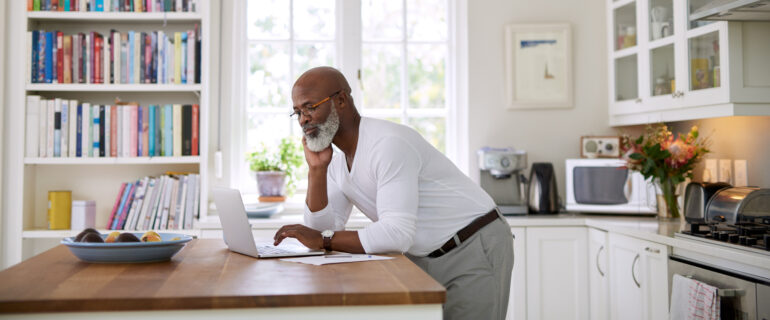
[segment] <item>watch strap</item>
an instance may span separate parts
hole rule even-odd
[[[324,236],[323,239],[323,246],[326,251],[332,251],[331,244],[331,242],[333,235],[328,237]]]

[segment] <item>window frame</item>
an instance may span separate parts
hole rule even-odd
[[[468,174],[470,157],[468,150],[468,87],[467,76],[468,72],[467,27],[467,0],[447,0],[447,50],[446,63],[447,77],[445,81],[446,93],[446,108],[436,110],[403,108],[397,111],[412,117],[440,115],[446,118],[446,155],[463,173]],[[231,63],[233,67],[230,74],[232,84],[230,91],[232,103],[229,107],[229,150],[226,154],[226,163],[230,168],[226,185],[247,192],[256,191],[256,185],[246,185],[247,176],[252,174],[244,161],[246,140],[248,91],[247,84],[248,68],[238,67],[248,65],[248,47],[250,43],[245,26],[248,22],[247,13],[247,0],[234,0],[232,8],[232,20]],[[361,102],[362,98],[358,75],[362,65],[361,1],[335,0],[335,60],[339,69],[350,82],[354,101]],[[406,77],[407,41],[404,36],[402,43],[404,52],[402,58],[402,91],[407,89]],[[393,115],[374,109],[360,112],[368,116]],[[304,200],[295,198],[287,201],[287,208],[299,207]],[[297,196],[304,197],[304,190],[298,189]],[[408,91],[403,91],[402,99],[408,99]],[[225,66],[225,62],[220,61],[220,67]],[[407,0],[401,0],[406,6]],[[220,128],[220,133],[225,130]]]

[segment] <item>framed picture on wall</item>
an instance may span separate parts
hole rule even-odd
[[[573,96],[571,42],[571,31],[570,24],[513,24],[505,27],[506,51],[506,91],[509,109],[571,108],[573,104]]]

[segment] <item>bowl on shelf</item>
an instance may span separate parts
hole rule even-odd
[[[259,202],[255,203],[248,203],[244,204],[245,210],[247,214],[247,217],[251,219],[268,218],[272,217],[275,214],[283,211],[284,208],[282,203],[272,202]]]
[[[193,237],[189,235],[173,233],[159,233],[162,241],[156,242],[115,242],[111,243],[93,242],[76,242],[73,237],[68,237],[61,240],[61,243],[68,247],[71,252],[77,257],[85,262],[104,263],[137,263],[167,261],[183,248]],[[139,239],[143,233],[133,233]],[[100,234],[103,240],[107,237],[107,234]],[[180,238],[177,240],[171,240],[175,238]]]

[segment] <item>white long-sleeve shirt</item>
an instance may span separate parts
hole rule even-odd
[[[344,153],[335,151],[327,171],[327,185],[328,205],[315,213],[305,206],[304,223],[315,230],[343,230],[354,205],[374,222],[357,233],[366,253],[405,252],[418,256],[425,256],[441,246],[457,232],[476,218],[485,214],[495,207],[493,199],[479,186],[464,174],[445,156],[431,145],[416,131],[406,126],[382,120],[362,117],[360,124],[356,151],[352,167],[348,170]]]

